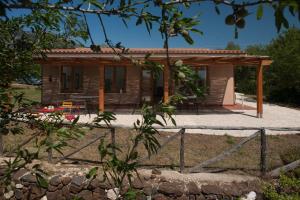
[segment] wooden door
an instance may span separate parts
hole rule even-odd
[[[152,74],[150,70],[142,69],[141,82],[141,102],[146,102],[151,103],[153,100],[153,83]]]

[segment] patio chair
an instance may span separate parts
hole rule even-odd
[[[65,109],[63,110],[68,109],[70,114],[72,113],[73,103],[72,101],[64,101],[63,100],[62,105],[61,107]]]

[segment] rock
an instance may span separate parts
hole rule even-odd
[[[224,194],[224,193],[221,187],[217,185],[204,185],[201,187],[202,193],[207,194]]]
[[[67,177],[63,177],[62,176],[61,181],[63,185],[68,185],[71,181],[72,180],[71,177],[65,176]]]
[[[189,200],[189,198],[185,195],[180,196],[182,197],[176,198],[179,200]]]
[[[211,194],[207,195],[205,197],[206,200],[218,200],[219,199],[217,195]]]
[[[181,196],[184,192],[184,187],[183,183],[175,182],[165,182],[161,184],[160,185],[158,189],[158,193],[159,192],[166,195],[171,196],[177,196],[177,197]]]
[[[139,192],[136,194],[136,195],[135,199],[138,200],[146,200],[147,198],[143,193]]]
[[[155,200],[168,200],[169,198],[162,194],[157,194],[153,196],[152,199]]]
[[[47,196],[45,196],[47,195],[43,196],[40,200],[47,200]]]
[[[66,186],[64,186],[61,191],[62,191],[62,195],[67,199],[70,199],[70,192],[68,187]]]
[[[48,191],[53,192],[57,190],[58,188],[56,186],[50,185],[48,187]]]
[[[96,179],[93,179],[88,186],[88,189],[93,190],[97,188],[98,186],[99,188],[101,184],[100,180]]]
[[[59,190],[61,190],[62,189],[64,185],[62,183],[58,185],[57,188]]]
[[[45,194],[47,190],[44,188],[39,187],[35,186],[33,188],[32,186],[31,192],[31,196],[33,199],[36,198],[40,198],[45,195]]]
[[[186,185],[187,189],[189,195],[190,194],[196,195],[201,194],[201,191],[199,187],[193,182],[190,182]]]
[[[155,168],[155,169],[152,170],[152,174],[159,175],[161,175],[162,172],[159,170]]]
[[[167,179],[166,178],[162,176],[162,178],[161,176],[159,181],[162,182],[167,182]]]
[[[144,187],[144,183],[142,179],[137,178],[135,179],[134,179],[132,183],[132,187],[136,189],[142,189]]]
[[[256,198],[256,193],[253,191],[251,191],[251,192],[247,194],[245,198],[241,198],[241,200],[255,200]]]
[[[47,192],[46,195],[48,200],[57,200],[64,199],[63,194],[62,196],[62,191],[58,190],[54,192]]]
[[[51,178],[49,182],[49,184],[53,186],[57,186],[61,183],[60,176],[55,176]]]
[[[12,178],[14,181],[21,180],[19,179],[27,173],[29,172],[25,169],[23,168],[19,170],[15,173],[14,173]]]
[[[104,190],[103,189],[103,193],[93,192],[92,193],[92,199],[96,199],[94,200],[98,199],[96,200],[102,199],[100,200],[105,199],[106,199],[106,194]]]
[[[92,192],[100,194],[102,196],[106,196],[106,194],[105,190],[99,187],[98,187]]]
[[[194,195],[190,195],[188,196],[189,200],[196,200],[196,196]]]
[[[226,185],[222,187],[223,193],[226,195],[230,196],[234,196],[238,197],[242,195],[243,194],[243,190],[237,185]]]
[[[79,193],[82,189],[82,186],[78,186],[74,184],[71,184],[69,187],[69,191],[74,194],[75,194]]]
[[[153,185],[147,184],[146,184],[143,189],[143,192],[148,196],[152,195],[154,191],[153,192],[154,188],[151,186]]]
[[[10,191],[6,193],[4,193],[4,197],[5,199],[9,199],[13,197],[14,195],[14,191],[10,190],[12,191]]]
[[[115,189],[111,189],[107,190],[107,198],[112,200],[116,200],[119,196],[119,189],[117,188],[113,188]]]
[[[89,200],[93,198],[92,191],[87,190],[83,190],[75,196],[80,197],[85,200]]]
[[[142,178],[146,181],[150,180],[150,176],[145,176]]]
[[[84,182],[85,178],[82,176],[74,176],[72,179],[71,183],[69,187],[69,191],[74,194],[79,193],[81,191],[84,186]]]
[[[72,179],[71,185],[72,184],[73,184],[77,186],[83,186],[83,185],[85,178],[86,177],[80,176],[74,176]]]
[[[26,174],[28,175],[25,175],[21,177],[21,181],[31,183],[36,183],[36,177],[31,174]]]
[[[206,200],[205,196],[202,194],[197,195],[195,196],[196,198],[196,200]]]
[[[22,189],[23,187],[23,185],[21,184],[16,184],[15,188],[16,186],[16,189]]]
[[[18,189],[16,189],[15,192],[15,198],[19,200],[20,199],[22,199],[23,195],[23,194],[22,190]]]
[[[155,179],[156,177],[156,175],[155,174],[151,174],[150,179]]]

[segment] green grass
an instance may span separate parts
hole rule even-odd
[[[13,90],[16,92],[20,93],[24,93],[24,98],[32,101],[40,103],[41,101],[41,91],[40,87],[39,87],[31,86],[33,87],[21,88],[14,88]]]

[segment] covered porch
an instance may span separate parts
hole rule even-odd
[[[127,55],[121,58],[117,56],[111,49],[105,48],[99,53],[91,51],[89,48],[77,48],[73,49],[56,49],[47,53],[47,59],[38,61],[42,66],[43,79],[42,90],[42,104],[48,105],[77,97],[78,98],[87,100],[94,106],[94,110],[105,111],[115,107],[120,108],[138,108],[144,100],[154,103],[158,100],[168,102],[169,98],[172,94],[173,82],[170,76],[170,68],[167,63],[166,53],[166,49],[130,49]],[[270,65],[272,61],[266,56],[251,56],[241,51],[233,50],[185,49],[181,48],[179,49],[173,48],[169,50],[169,58],[171,63],[181,59],[185,65],[189,65],[194,68],[208,86],[208,94],[205,99],[205,103],[195,105],[202,110],[208,109],[212,106],[224,107],[229,106],[236,107],[234,85],[234,67],[256,67],[257,82],[256,115],[260,119],[263,115],[263,68]],[[133,64],[130,60],[131,57],[143,62],[147,54],[151,54],[149,59],[159,63],[164,66],[159,82],[155,82],[146,72],[145,74],[142,66]]]
[[[197,66],[205,66],[209,67],[215,65],[231,65],[234,67],[256,67],[256,115],[259,119],[263,117],[263,71],[264,67],[268,67],[272,62],[268,57],[260,56],[246,56],[242,57],[226,56],[198,56],[194,57],[184,58],[186,57],[176,58],[171,58],[171,62],[174,62],[178,59],[183,60],[184,64],[190,65],[194,67]],[[202,111],[209,110],[229,111],[234,110],[253,110],[253,107],[243,105],[238,103],[234,100],[234,104],[230,105],[207,105],[203,106],[203,104],[199,105],[195,105],[196,107],[191,106],[193,110],[195,107],[198,114],[198,109],[201,109]],[[112,106],[106,105],[105,98],[106,95],[105,90],[105,64],[99,65],[99,101],[98,108],[101,112],[107,109],[114,110]],[[164,102],[168,102],[170,94],[172,96],[172,82],[170,79],[170,69],[166,61],[159,60],[164,66],[162,82],[163,84],[163,92],[162,98]],[[128,107],[119,106],[119,108],[126,110]],[[142,100],[142,92],[140,92],[140,100]],[[188,104],[184,109],[189,110]],[[235,94],[234,87],[233,89],[233,95]],[[141,81],[140,83],[140,89],[141,87]],[[232,97],[235,99],[236,96]]]

